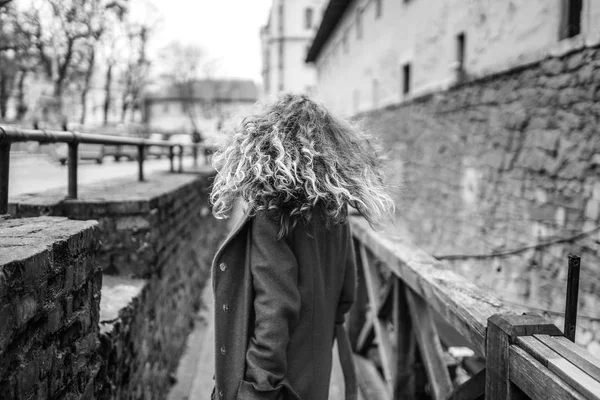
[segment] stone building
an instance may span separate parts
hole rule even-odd
[[[143,120],[150,130],[167,134],[191,134],[195,127],[208,137],[216,134],[219,129],[231,122],[234,117],[249,114],[258,99],[258,90],[256,84],[250,80],[233,79],[227,80],[216,79],[210,80],[197,80],[191,85],[184,85],[170,84],[146,94],[143,101]]]
[[[273,99],[280,91],[287,91],[309,93],[313,92],[316,78],[314,68],[304,62],[308,48],[320,21],[324,0],[273,0],[267,23],[260,31],[262,50],[262,58],[263,96],[265,100]]]
[[[445,89],[458,82],[488,75],[536,61],[551,53],[570,47],[580,47],[588,41],[598,39],[600,31],[593,21],[600,21],[600,2],[592,0],[516,0],[512,1],[412,0],[331,0],[326,7],[321,24],[308,53],[307,62],[316,64],[319,97],[335,110],[349,115],[399,102],[427,93]]]

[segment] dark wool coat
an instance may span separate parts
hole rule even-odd
[[[345,314],[350,308],[354,300],[356,287],[356,269],[354,252],[349,224],[338,225],[327,229],[321,217],[315,216],[309,224],[299,223],[284,239],[276,240],[279,224],[260,211],[255,217],[244,217],[232,231],[215,256],[212,267],[213,287],[215,302],[215,383],[214,398],[218,400],[324,400],[328,398],[335,324],[343,323]]]

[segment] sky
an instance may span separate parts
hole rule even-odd
[[[145,19],[158,20],[156,33],[149,45],[149,57],[154,56],[172,40],[197,44],[205,50],[208,59],[216,59],[218,65],[214,76],[232,78],[249,78],[261,82],[261,54],[259,33],[260,29],[267,21],[272,0],[139,0],[153,5],[153,11],[135,11],[141,14],[147,13]],[[142,8],[147,10],[147,4]]]

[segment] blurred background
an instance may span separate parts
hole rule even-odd
[[[271,101],[282,91],[309,93],[335,112],[352,119],[379,139],[389,154],[388,172],[398,207],[396,223],[388,228],[389,235],[409,239],[518,310],[538,312],[561,323],[565,300],[567,253],[583,256],[577,341],[595,355],[600,355],[600,136],[597,132],[600,115],[600,2],[593,0],[329,0],[221,0],[217,2],[172,0],[0,0],[0,121],[4,124],[167,139],[176,142],[211,142],[261,101]],[[11,195],[64,183],[60,164],[66,162],[65,147],[24,143],[13,145],[13,159],[23,167],[11,168]],[[81,158],[91,161],[82,168],[83,180],[104,179],[127,169],[128,161],[136,159],[135,149],[100,146],[80,147]],[[165,157],[158,148],[148,153],[158,167]],[[109,170],[94,164],[111,162]]]

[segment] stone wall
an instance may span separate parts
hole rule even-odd
[[[98,340],[98,318],[102,277],[95,261],[98,230],[94,221],[70,221],[65,218],[42,217],[28,219],[0,221],[0,398],[5,399],[92,399],[96,375],[99,368],[99,360],[95,351]]]
[[[580,289],[578,342],[600,356],[600,234],[599,227],[600,205],[600,54],[599,48],[585,48],[559,57],[550,57],[537,64],[482,79],[442,92],[359,116],[371,133],[382,138],[391,152],[391,162],[388,172],[395,185],[400,217],[396,229],[409,231],[416,243],[435,256],[446,259],[467,277],[516,308],[533,310],[553,318],[560,324],[560,314],[564,309],[568,253],[575,253],[582,257]]]
[[[73,219],[97,219],[100,244],[98,262],[110,282],[118,277],[126,293],[124,302],[111,311],[120,300],[111,298],[115,296],[114,287],[102,287],[100,346],[98,352],[101,363],[96,383],[95,394],[97,399],[165,399],[187,337],[193,326],[195,316],[201,305],[201,295],[209,274],[212,257],[227,228],[211,216],[207,196],[211,171],[198,174],[152,174],[145,183],[129,180],[111,181],[81,186],[78,200],[64,200],[64,191],[55,191],[19,196],[9,206],[9,213],[18,217],[46,214],[67,216]]]

